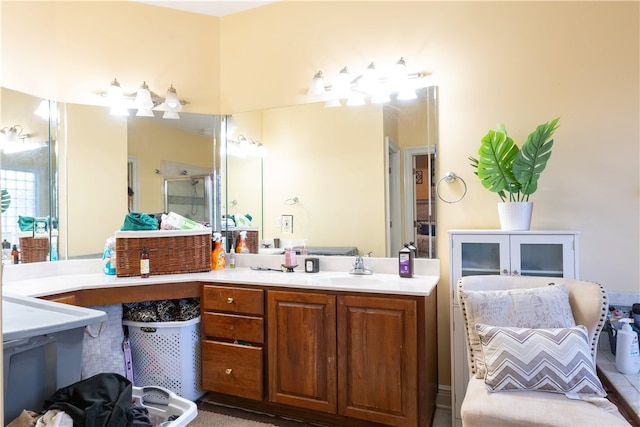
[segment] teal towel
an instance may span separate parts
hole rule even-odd
[[[21,231],[24,232],[33,231],[34,219],[35,221],[34,217],[19,216],[18,220],[18,224]]]
[[[121,228],[121,231],[129,231],[152,230],[159,230],[158,222],[155,218],[143,213],[132,212],[126,215],[124,222]]]

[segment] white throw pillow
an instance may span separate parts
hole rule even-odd
[[[551,284],[546,287],[480,291],[463,290],[459,292],[460,303],[464,305],[469,346],[469,350],[475,365],[477,378],[484,378],[485,371],[480,341],[474,325],[480,323],[495,326],[503,326],[527,328],[563,328],[576,326],[569,302],[568,293],[565,286]]]
[[[525,390],[563,393],[569,397],[599,396],[603,398],[606,394],[596,373],[590,349],[587,329],[582,324],[572,328],[552,328],[538,329],[507,327],[499,327],[477,324],[476,329],[481,340],[486,370],[485,383],[490,392],[503,391]]]

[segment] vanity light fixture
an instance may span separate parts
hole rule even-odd
[[[322,71],[318,71],[314,76],[312,83],[307,94],[309,96],[318,98],[324,96],[325,93],[324,78]]]
[[[111,108],[110,113],[111,115],[120,116],[128,116],[129,114],[123,92],[119,82],[114,78],[109,87],[107,94]]]
[[[145,80],[137,91],[134,103],[137,109],[136,116],[149,117],[153,117],[154,115],[152,109],[154,106],[149,88]]]
[[[178,112],[182,110],[182,106],[190,103],[179,98],[175,89],[172,84],[167,91],[167,96],[163,99],[151,91],[145,80],[135,94],[125,94],[116,78],[111,83],[107,92],[98,93],[106,97],[111,108],[110,114],[115,115],[129,116],[129,109],[137,109],[136,116],[150,117],[154,116],[153,109],[163,111],[163,118],[170,119],[180,119]]]
[[[352,79],[346,66],[340,70],[333,86],[325,86],[321,89],[317,85],[325,83],[320,70],[315,75],[308,93],[310,97],[324,99],[326,108],[342,105],[341,101],[347,99],[346,104],[350,106],[362,105],[367,101],[374,103],[385,103],[391,101],[392,95],[398,100],[411,100],[416,98],[416,89],[425,86],[421,81],[427,73],[417,73],[411,74],[407,73],[406,61],[401,57],[388,73],[383,73],[372,61],[363,73]]]

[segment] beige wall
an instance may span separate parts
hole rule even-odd
[[[115,75],[133,91],[142,78],[157,92],[173,82],[182,97],[191,100],[190,111],[209,113],[250,111],[307,102],[304,94],[314,73],[321,68],[329,80],[344,65],[360,71],[371,61],[388,62],[404,56],[410,69],[429,71],[431,83],[440,86],[438,175],[451,170],[466,180],[470,191],[459,204],[438,204],[438,251],[442,258],[441,285],[438,291],[439,383],[449,383],[448,247],[445,230],[453,228],[497,228],[496,197],[479,186],[466,159],[475,153],[481,137],[498,122],[504,122],[518,144],[537,124],[561,116],[553,155],[534,195],[533,229],[580,229],[580,278],[601,282],[608,290],[637,291],[640,282],[639,207],[639,4],[635,2],[303,2],[283,1],[220,19],[117,2],[95,6],[71,3],[54,7],[36,2],[37,14],[20,15],[16,3],[2,2],[2,85],[30,93],[44,79],[57,87],[37,94],[64,100],[76,100],[106,85]],[[53,26],[55,39],[36,35]],[[122,35],[112,36],[115,28],[124,28]]]

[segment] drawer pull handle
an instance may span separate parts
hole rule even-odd
[[[232,373],[232,369],[231,368],[227,368],[226,370],[225,368],[225,372],[228,376],[229,375]]]
[[[232,297],[228,297],[227,299],[227,303],[231,304],[234,301]]]

